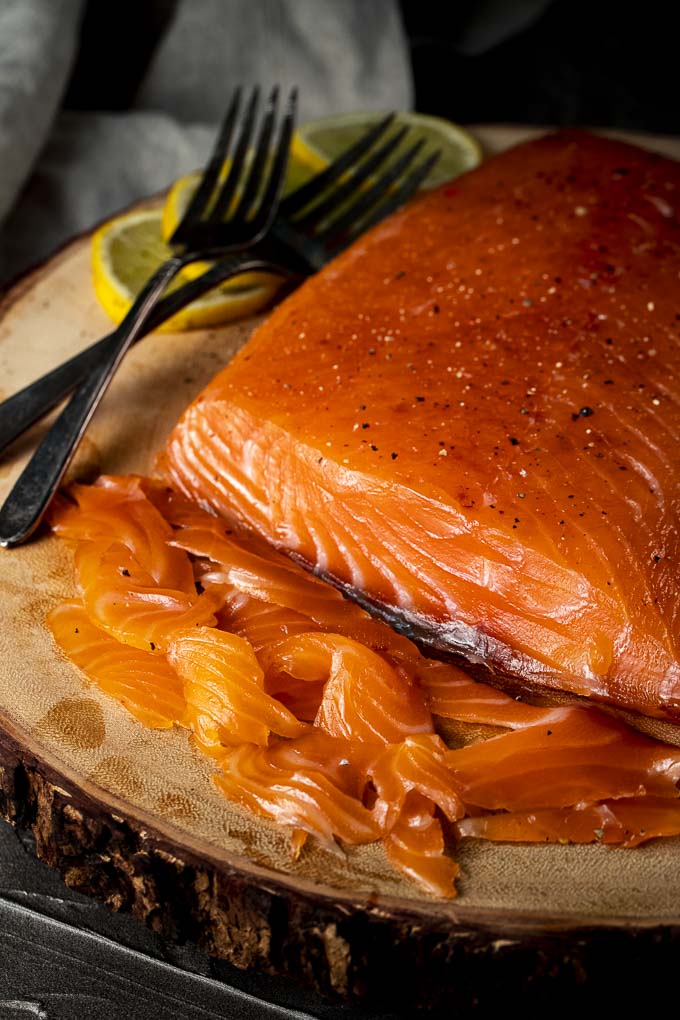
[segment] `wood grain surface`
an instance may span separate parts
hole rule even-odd
[[[0,555],[0,815],[35,834],[39,856],[61,871],[70,887],[101,897],[114,910],[128,910],[164,935],[193,942],[237,966],[286,975],[325,994],[389,1004],[471,1002],[487,995],[506,994],[519,983],[538,988],[542,980],[599,985],[613,976],[612,957],[645,959],[654,968],[675,958],[680,938],[680,842],[659,842],[631,851],[592,847],[501,846],[471,842],[455,849],[463,870],[459,899],[449,904],[431,899],[393,873],[378,847],[355,848],[340,858],[315,849],[291,863],[288,833],[230,805],[212,786],[210,765],[192,748],[184,731],[147,731],[62,659],[43,623],[48,608],[72,592],[71,563],[62,545],[43,531],[27,546]],[[73,469],[74,476],[153,469],[153,460],[180,411],[249,336],[253,321],[220,330],[150,337],[129,354],[88,434]],[[73,243],[14,287],[0,308],[0,397],[7,395],[111,328],[91,292],[88,238]],[[45,425],[39,425],[0,462],[0,495],[9,488]]]

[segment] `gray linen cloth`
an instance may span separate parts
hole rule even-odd
[[[84,0],[0,0],[0,283],[46,255],[66,239],[142,197],[157,192],[204,161],[231,89],[238,83],[297,85],[300,90],[300,120],[355,109],[411,108],[413,98],[408,48],[396,0],[179,0],[173,18],[155,48],[132,110],[125,112],[60,112],[61,101],[78,48]]]

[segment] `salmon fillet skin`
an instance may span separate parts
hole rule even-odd
[[[169,439],[162,463],[170,482],[204,506],[246,525],[430,645],[522,684],[585,696],[642,714],[680,722],[680,398],[678,330],[680,326],[680,164],[627,145],[578,132],[563,132],[517,147],[411,204],[371,231],[279,305],[230,364],[187,409]]]

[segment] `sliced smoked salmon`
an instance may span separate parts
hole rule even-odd
[[[173,485],[224,516],[249,527],[443,653],[458,653],[513,680],[581,695],[680,722],[680,356],[677,290],[680,267],[680,165],[630,146],[570,131],[520,146],[417,201],[373,230],[280,305],[230,364],[188,408],[169,440],[162,465]]]
[[[409,795],[396,823],[383,840],[388,859],[395,867],[433,895],[450,898],[455,895],[455,881],[460,869],[453,859],[445,854],[444,837],[440,820],[435,814],[433,802],[413,791]]]
[[[565,707],[555,709],[540,722],[460,749],[448,751],[446,757],[459,796],[466,804],[493,810],[568,806],[599,801],[611,797],[634,797],[646,794],[677,799],[680,776],[680,749],[648,739],[614,718],[598,710]]]
[[[450,768],[446,761],[446,745],[434,734],[415,737],[408,737],[400,743],[390,745],[375,756],[366,769],[376,792],[375,813],[387,829],[391,830],[404,809],[407,800],[414,791],[438,807],[451,822],[465,814],[465,807],[456,790]]]
[[[214,610],[218,607],[209,594],[188,593],[177,589],[159,587],[151,574],[142,568],[132,555],[127,546],[110,538],[104,540],[80,542],[75,554],[77,584],[89,617],[95,624],[120,641],[144,650],[164,651],[174,630],[191,626],[210,625],[215,622]]]
[[[137,476],[101,476],[95,485],[71,485],[68,490],[69,500],[60,497],[51,508],[49,519],[52,529],[62,538],[77,541],[111,541],[114,534],[116,541],[126,546],[139,566],[146,570],[160,587],[178,589],[195,595],[193,570],[187,554],[171,545],[173,530],[168,522],[147,498],[142,488],[142,479]]]
[[[48,622],[59,646],[78,668],[149,726],[188,726],[199,751],[215,760],[217,786],[236,803],[291,830],[291,852],[297,856],[310,836],[329,850],[380,840],[393,866],[434,896],[453,897],[458,866],[447,852],[446,835],[517,841],[596,841],[634,845],[648,838],[679,832],[680,750],[645,737],[596,707],[536,707],[471,678],[454,665],[425,658],[412,643],[282,555],[158,484],[139,478],[102,478],[95,488],[75,487],[52,508],[53,527],[72,547],[82,604],[70,601],[52,610]],[[477,743],[452,749],[434,731],[433,713],[482,731]]]
[[[221,761],[221,774],[215,777],[216,784],[229,798],[259,814],[314,836],[326,849],[337,850],[336,838],[350,845],[376,841],[381,836],[380,828],[367,808],[355,797],[347,793],[328,776],[326,763],[298,764],[278,755],[278,747],[268,749],[245,744],[226,752]]]
[[[323,695],[314,724],[331,735],[381,744],[399,741],[410,735],[433,732],[432,717],[421,690],[376,653],[358,642],[340,635],[311,633],[288,638],[277,647],[272,665],[298,679],[323,684]]]
[[[266,745],[272,732],[288,737],[300,736],[307,728],[282,704],[264,691],[264,677],[251,645],[242,638],[207,627],[194,627],[190,629],[175,631],[169,644],[168,659],[184,682],[184,691],[187,704],[187,718],[197,743],[205,753],[220,758],[225,747],[246,743]]]
[[[627,847],[633,847],[653,838],[680,835],[680,799],[642,797],[607,801],[565,809],[548,808],[523,812],[503,812],[466,818],[457,823],[456,831],[459,836],[510,842],[540,842],[620,844]]]
[[[186,706],[181,679],[164,658],[119,642],[91,623],[83,606],[74,600],[57,605],[48,615],[47,622],[59,647],[95,683],[106,693],[120,701],[138,720],[151,728],[165,729],[175,724],[184,724]]]

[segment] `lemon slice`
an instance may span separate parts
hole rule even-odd
[[[107,222],[94,234],[92,244],[92,267],[95,292],[102,306],[116,323],[122,320],[142,286],[155,270],[171,253],[167,241],[183,216],[200,176],[197,172],[183,177],[171,188],[162,210],[156,208],[128,213]],[[385,114],[371,112],[358,112],[325,118],[302,125],[294,135],[284,193],[294,190],[324,168]],[[208,328],[254,314],[270,303],[281,282],[278,277],[262,273],[247,273],[225,283],[178,313],[160,328],[169,332],[197,328]],[[419,138],[426,140],[425,152],[442,149],[442,155],[421,187],[431,188],[477,165],[481,159],[481,150],[475,139],[460,126],[439,118],[403,112],[395,117],[395,126],[408,126],[411,130],[397,151],[408,148]],[[204,272],[210,265],[202,261],[186,267],[173,284],[174,288]]]
[[[440,118],[416,113],[400,112],[395,117],[394,127],[407,127],[411,129],[396,151],[400,153],[411,147],[418,139],[425,139],[424,154],[441,148],[441,156],[421,187],[425,189],[433,188],[458,175],[477,166],[482,158],[481,148],[475,138],[459,125]],[[352,144],[370,127],[384,117],[385,113],[355,112],[320,119],[301,125],[293,138],[292,155],[300,165],[309,167],[317,173]]]
[[[158,207],[128,213],[111,220],[98,229],[93,236],[91,253],[94,290],[99,301],[109,316],[117,323],[123,319],[138,292],[160,264],[173,253],[162,239],[161,229],[162,211]],[[280,278],[263,273],[243,275],[213,290],[175,315],[160,328],[164,333],[197,328],[208,328],[254,314],[268,304],[281,284]],[[184,270],[172,283],[170,290],[182,285],[189,277]]]

